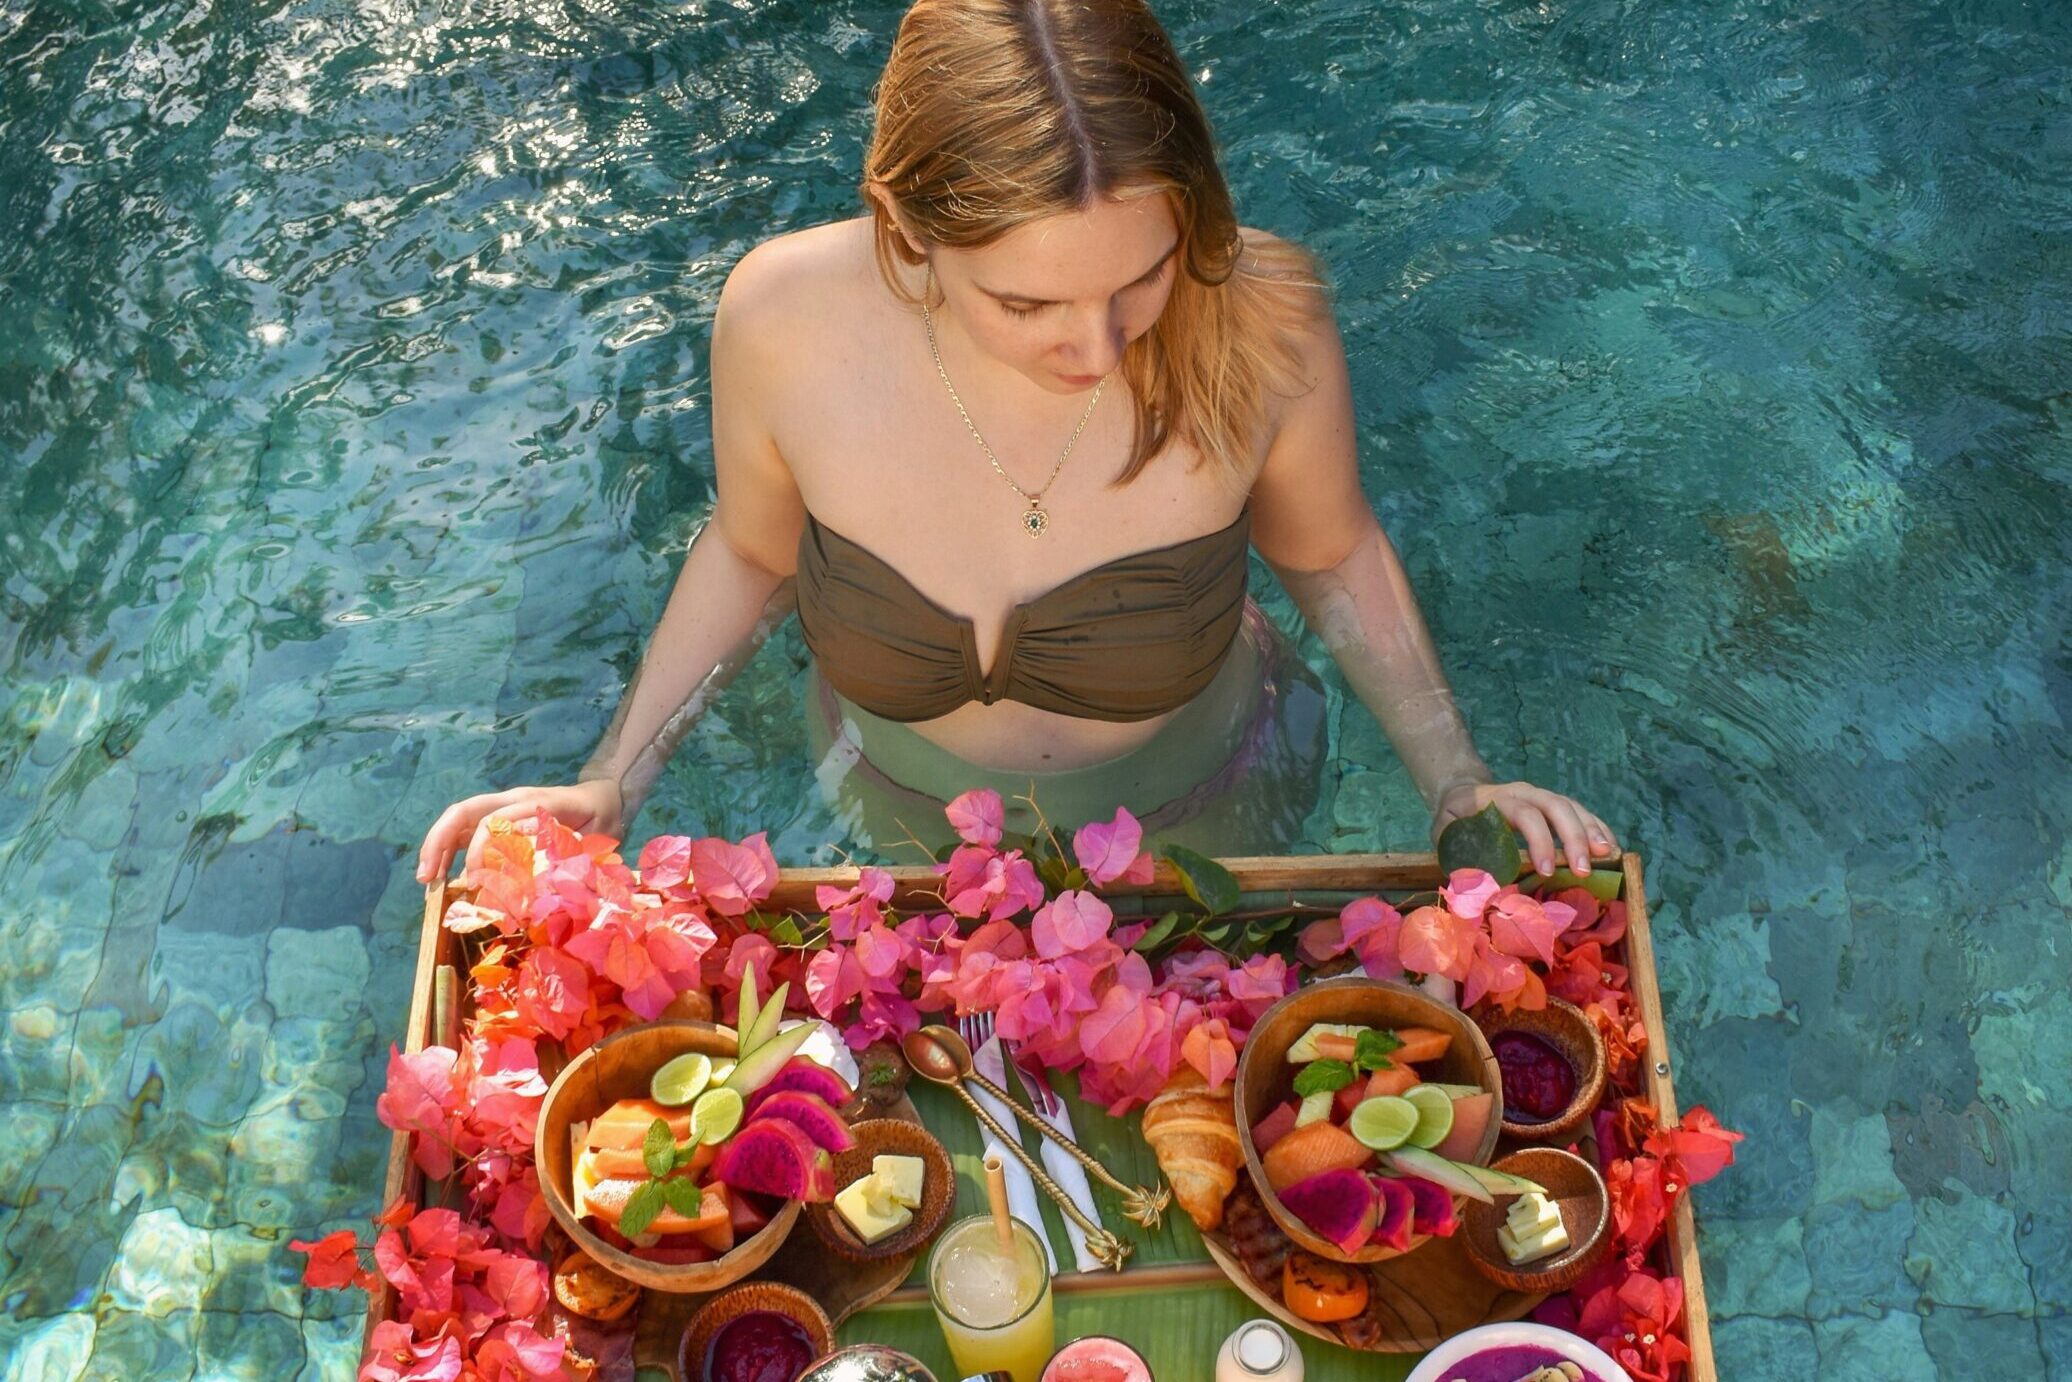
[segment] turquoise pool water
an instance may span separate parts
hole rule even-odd
[[[2072,1375],[2072,1009],[2067,490],[2072,474],[2072,25],[2056,4],[1446,0],[1232,4],[1161,5],[1204,88],[1247,219],[1313,245],[1336,274],[1361,411],[1367,486],[1403,550],[1491,763],[1579,793],[1649,854],[1682,1089],[1749,1133],[1740,1165],[1698,1195],[1723,1376],[1909,1379]],[[601,728],[710,489],[704,330],[728,264],[766,233],[851,213],[866,99],[899,7],[886,3],[0,2],[0,1304],[6,1378],[349,1377],[359,1297],[302,1295],[285,1239],[366,1220],[387,1141],[372,1104],[406,998],[417,917],[413,841],[445,801],[485,785],[566,776]],[[823,858],[831,846],[804,752],[798,638],[787,630],[696,734],[643,828],[771,834],[784,860]],[[1363,711],[1334,702],[1334,763],[1299,848],[1416,847],[1425,825],[1404,776]]]

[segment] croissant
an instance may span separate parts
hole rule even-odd
[[[1238,1183],[1242,1157],[1234,1107],[1234,1090],[1228,1085],[1211,1090],[1198,1072],[1184,1065],[1144,1110],[1142,1132],[1172,1188],[1176,1200],[1202,1232],[1214,1231],[1222,1222],[1226,1198]]]

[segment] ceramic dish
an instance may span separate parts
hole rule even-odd
[[[1554,1148],[1535,1147],[1518,1151],[1497,1161],[1494,1168],[1540,1183],[1559,1209],[1571,1245],[1553,1256],[1514,1266],[1503,1252],[1496,1234],[1516,1196],[1497,1195],[1493,1206],[1471,1201],[1467,1206],[1458,1235],[1472,1265],[1488,1279],[1508,1289],[1529,1293],[1554,1293],[1570,1288],[1594,1267],[1611,1245],[1611,1217],[1607,1190],[1596,1168],[1576,1155]]]
[[[1505,1034],[1519,1033],[1546,1043],[1567,1063],[1575,1079],[1574,1092],[1562,1109],[1547,1119],[1523,1119],[1517,1097],[1505,1098],[1502,1134],[1513,1141],[1551,1142],[1568,1140],[1597,1107],[1605,1090],[1607,1071],[1603,1040],[1594,1022],[1578,1008],[1560,998],[1549,996],[1546,1008],[1535,1010],[1518,1009],[1508,1013],[1480,1005],[1470,1014],[1495,1050]]]
[[[877,1155],[903,1155],[921,1158],[925,1167],[921,1205],[915,1208],[909,1225],[872,1243],[863,1242],[832,1202],[807,1205],[806,1218],[818,1237],[839,1255],[857,1261],[875,1261],[917,1252],[938,1234],[954,1205],[956,1186],[954,1165],[942,1144],[918,1123],[880,1117],[851,1125],[856,1146],[834,1158],[834,1182],[838,1190],[871,1173]]]
[[[1545,1350],[1585,1368],[1587,1382],[1633,1382],[1629,1374],[1594,1344],[1566,1331],[1533,1322],[1519,1321],[1481,1326],[1454,1336],[1431,1350],[1410,1374],[1406,1382],[1453,1382],[1456,1377],[1468,1377],[1473,1382],[1483,1382],[1471,1368],[1477,1355],[1505,1349]],[[1503,1382],[1510,1382],[1534,1366],[1529,1353],[1524,1363],[1503,1374]]]

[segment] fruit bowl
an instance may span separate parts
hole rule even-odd
[[[570,1128],[592,1121],[620,1100],[647,1098],[654,1072],[677,1056],[699,1051],[716,1059],[733,1057],[738,1045],[733,1031],[694,1020],[666,1020],[627,1029],[585,1050],[563,1069],[544,1097],[536,1128],[535,1156],[542,1193],[553,1219],[585,1253],[614,1274],[649,1288],[672,1293],[710,1292],[734,1283],[763,1265],[780,1247],[798,1219],[800,1204],[786,1200],[766,1224],[714,1260],[692,1263],[659,1263],[636,1256],[601,1238],[577,1212],[571,1197],[575,1151]]]
[[[1398,1236],[1398,1247],[1374,1239],[1351,1251],[1319,1231],[1282,1199],[1254,1133],[1261,1124],[1285,1113],[1296,1068],[1288,1059],[1290,1048],[1317,1024],[1346,1024],[1381,1029],[1425,1028],[1449,1037],[1444,1054],[1417,1062],[1420,1078],[1464,1089],[1472,1086],[1474,1112],[1442,1146],[1451,1161],[1485,1167],[1501,1131],[1502,1099],[1498,1068],[1480,1029],[1458,1009],[1405,985],[1354,976],[1309,984],[1279,1001],[1251,1030],[1238,1064],[1235,1107],[1240,1143],[1247,1171],[1271,1217],[1297,1246],[1332,1261],[1368,1263],[1383,1261],[1416,1249],[1432,1235],[1420,1231]],[[1273,1143],[1275,1170],[1289,1191],[1296,1188],[1282,1172],[1300,1149]],[[1460,1194],[1455,1192],[1447,1211],[1456,1213]],[[1338,1170],[1328,1164],[1316,1180]],[[1425,1208],[1420,1202],[1417,1221],[1425,1222]]]

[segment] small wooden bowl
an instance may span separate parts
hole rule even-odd
[[[852,1125],[856,1146],[834,1158],[834,1183],[839,1191],[871,1173],[875,1155],[902,1155],[918,1157],[925,1163],[922,1205],[914,1209],[912,1221],[904,1228],[873,1243],[865,1244],[831,1202],[806,1206],[806,1219],[820,1239],[838,1254],[853,1261],[879,1261],[916,1252],[939,1233],[954,1206],[956,1189],[955,1168],[943,1145],[916,1122],[881,1117]]]
[[[593,1046],[571,1061],[554,1080],[541,1105],[536,1128],[535,1157],[542,1192],[552,1218],[585,1253],[615,1274],[646,1287],[672,1293],[703,1293],[727,1287],[761,1266],[775,1253],[797,1221],[800,1206],[787,1200],[764,1228],[712,1262],[665,1265],[633,1256],[598,1237],[576,1213],[572,1200],[573,1154],[569,1132],[571,1125],[596,1118],[618,1100],[647,1097],[652,1074],[671,1058],[694,1051],[729,1060],[737,1052],[734,1032],[694,1020],[666,1020],[628,1028]]]
[[[1472,1085],[1495,1093],[1498,1118],[1492,1118],[1471,1160],[1484,1165],[1494,1150],[1500,1130],[1501,1094],[1498,1068],[1481,1030],[1460,1010],[1406,985],[1356,976],[1311,983],[1279,1001],[1252,1028],[1238,1065],[1235,1110],[1245,1167],[1270,1215],[1296,1245],[1332,1261],[1368,1263],[1386,1260],[1421,1246],[1430,1235],[1414,1235],[1409,1249],[1398,1250],[1372,1244],[1349,1256],[1286,1209],[1267,1179],[1251,1131],[1254,1122],[1287,1087],[1291,1077],[1285,1052],[1314,1023],[1355,1023],[1381,1028],[1428,1026],[1451,1033],[1453,1040],[1446,1055],[1435,1063],[1442,1082]]]
[[[718,1334],[728,1323],[755,1311],[771,1311],[791,1318],[805,1330],[817,1359],[833,1350],[833,1324],[815,1300],[804,1292],[782,1283],[759,1281],[735,1286],[714,1297],[694,1315],[679,1344],[677,1377],[682,1382],[703,1382],[705,1354]]]
[[[1534,1147],[1518,1151],[1495,1163],[1495,1169],[1537,1181],[1558,1205],[1571,1245],[1556,1255],[1520,1266],[1511,1265],[1496,1236],[1515,1195],[1498,1195],[1494,1205],[1469,1202],[1459,1234],[1460,1242],[1475,1269],[1494,1283],[1514,1291],[1531,1294],[1562,1292],[1575,1284],[1602,1258],[1612,1242],[1610,1205],[1607,1190],[1597,1170],[1582,1158],[1558,1148]]]
[[[1513,1141],[1546,1142],[1567,1140],[1595,1110],[1606,1086],[1607,1067],[1603,1038],[1593,1021],[1572,1003],[1549,995],[1546,1008],[1534,1011],[1519,1009],[1509,1013],[1481,1004],[1470,1015],[1491,1042],[1504,1032],[1526,1032],[1552,1045],[1577,1073],[1576,1092],[1567,1106],[1554,1118],[1543,1121],[1519,1121],[1506,1103],[1501,1132]]]

